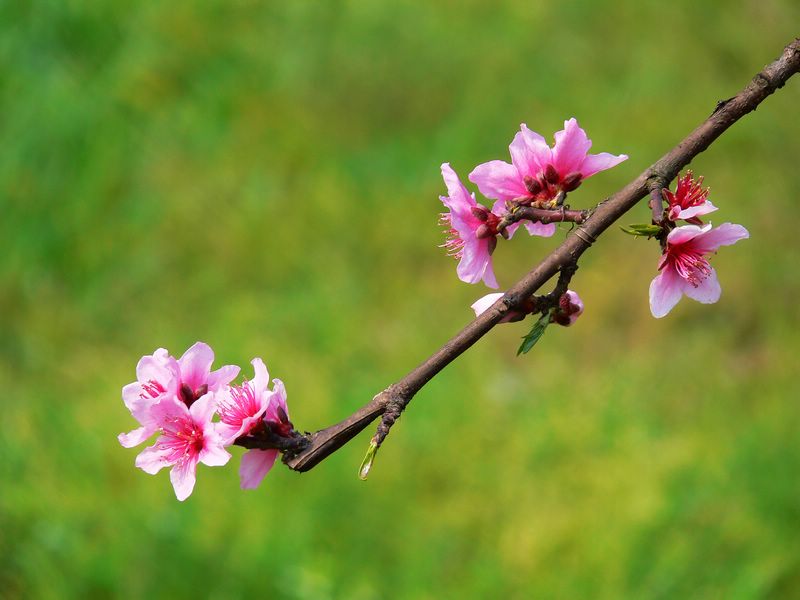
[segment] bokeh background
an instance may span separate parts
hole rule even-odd
[[[88,2],[0,1],[0,598],[347,598],[800,598],[800,420],[797,204],[800,193],[800,80],[793,80],[694,161],[721,209],[712,220],[743,223],[753,237],[713,259],[725,291],[715,307],[684,301],[663,321],[650,317],[646,293],[659,256],[656,245],[611,231],[585,256],[573,286],[586,300],[586,313],[573,328],[550,331],[530,355],[514,356],[525,324],[500,326],[421,391],[390,436],[366,484],[355,476],[373,428],[306,475],[277,467],[257,492],[238,489],[239,448],[228,468],[200,468],[196,490],[186,503],[176,502],[165,471],[152,478],[132,466],[137,451],[120,448],[115,435],[135,427],[119,396],[140,357],[163,345],[177,356],[198,339],[213,345],[220,364],[244,364],[257,355],[286,383],[294,423],[310,431],[341,419],[430,354],[472,318],[468,306],[487,290],[460,282],[439,244],[440,164],[448,160],[464,176],[479,162],[507,156],[507,145],[521,122],[549,136],[575,115],[600,150],[628,154],[631,160],[586,182],[571,198],[572,206],[589,206],[619,188],[676,143],[799,34],[800,4],[793,0],[730,2],[338,2]],[[521,237],[495,253],[499,281],[508,286],[564,236],[549,240]],[[626,222],[647,221],[649,211],[641,205]]]

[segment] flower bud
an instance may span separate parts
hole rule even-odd
[[[582,176],[580,172],[574,172],[567,175],[564,179],[561,186],[563,191],[568,192],[572,191],[576,189],[581,185],[582,181]]]
[[[558,172],[552,164],[548,164],[546,168],[544,173],[544,177],[547,182],[551,184],[556,184],[560,181],[560,177]]]
[[[540,192],[543,188],[542,184],[536,179],[529,175],[525,175],[523,179],[524,184],[529,193],[534,196]]]
[[[478,239],[482,239],[491,237],[494,235],[490,227],[485,224],[481,224],[475,229],[475,234]]]
[[[573,324],[582,313],[584,309],[583,302],[577,293],[571,290],[567,290],[561,297],[557,308],[552,316],[553,322],[563,326],[569,326]]]

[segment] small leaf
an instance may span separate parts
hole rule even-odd
[[[552,310],[542,313],[542,315],[533,326],[528,334],[523,339],[523,341],[518,350],[517,356],[528,352],[539,340],[543,335],[547,327],[550,323],[552,311]]]
[[[662,230],[661,226],[650,224],[632,224],[627,227],[620,226],[620,229],[627,234],[635,236],[647,236],[648,238],[659,234]]]
[[[366,454],[360,466],[358,475],[361,480],[366,480],[373,464],[378,447],[373,437],[371,441]]]

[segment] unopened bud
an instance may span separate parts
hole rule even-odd
[[[527,175],[523,177],[523,181],[526,188],[531,195],[535,195],[539,193],[543,188],[542,184],[531,176]]]
[[[486,238],[493,237],[494,234],[489,226],[485,224],[482,224],[475,229],[475,234],[478,239],[482,239]]]
[[[556,184],[560,181],[560,177],[558,172],[552,164],[548,164],[546,168],[544,173],[544,177],[547,182],[551,184]]]
[[[578,172],[574,172],[567,175],[564,179],[561,185],[563,191],[568,192],[572,191],[576,189],[581,185],[582,181],[582,174]]]

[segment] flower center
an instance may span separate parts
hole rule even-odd
[[[693,286],[697,287],[711,274],[711,267],[709,263],[699,251],[679,246],[674,247],[670,247],[668,251],[670,261],[674,266],[679,275]]]

